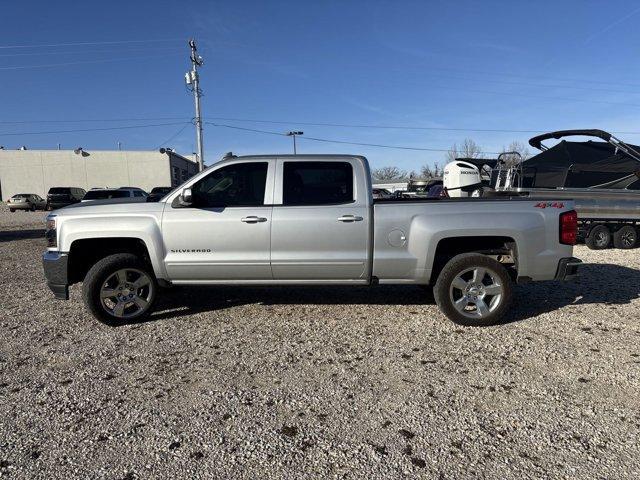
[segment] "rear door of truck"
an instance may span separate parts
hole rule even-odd
[[[359,283],[367,283],[369,279],[370,263],[370,194],[364,179],[362,163],[356,158],[345,157],[339,158],[329,157],[317,159],[286,157],[277,159],[271,239],[271,263],[274,280],[294,280],[323,281],[332,280]]]

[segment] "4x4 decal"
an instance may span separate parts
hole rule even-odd
[[[558,209],[565,208],[565,206],[563,202],[539,202],[533,207],[538,208],[556,208]]]

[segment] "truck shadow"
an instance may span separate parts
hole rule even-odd
[[[431,291],[417,286],[387,286],[365,287],[332,286],[302,287],[240,287],[223,286],[219,287],[186,287],[169,289],[161,295],[155,312],[145,321],[153,321],[187,316],[198,313],[215,311],[248,304],[258,304],[266,306],[287,305],[393,305],[408,307],[435,304]],[[640,270],[613,264],[586,264],[581,267],[580,279],[567,282],[536,282],[516,287],[516,298],[511,312],[505,319],[504,323],[518,322],[571,305],[600,304],[626,304],[640,297]]]
[[[28,239],[44,238],[46,232],[41,227],[36,229],[7,230],[0,231],[0,243]]]
[[[294,286],[267,286],[263,287],[225,286],[213,287],[176,287],[166,290],[158,301],[156,312],[146,320],[151,321],[225,309],[243,305],[256,304],[265,306],[292,305],[396,305],[416,306],[427,304],[435,304],[431,290],[415,286],[308,286],[304,287]]]
[[[591,304],[610,305],[618,305],[627,304],[640,297],[640,270],[616,264],[583,264],[580,268],[580,277],[572,281],[562,282],[540,282],[519,286],[516,290],[516,300],[511,313],[506,320],[507,323],[526,319],[572,305],[587,305]]]

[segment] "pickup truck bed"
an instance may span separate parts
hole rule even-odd
[[[558,279],[574,276],[578,261],[572,257],[576,221],[571,202],[538,201],[531,199],[422,199],[372,200],[369,166],[364,157],[335,155],[267,156],[230,157],[200,173],[156,203],[96,202],[91,205],[75,205],[52,213],[48,218],[47,238],[51,244],[43,259],[49,285],[58,297],[68,298],[68,285],[84,280],[85,304],[102,321],[134,320],[150,313],[160,285],[186,284],[408,284],[433,285],[437,302],[448,317],[462,324],[483,325],[497,322],[510,306],[513,281]]]

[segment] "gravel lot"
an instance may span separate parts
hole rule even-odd
[[[422,289],[411,287],[344,288],[207,288],[170,290],[149,322],[112,328],[100,324],[83,310],[78,284],[72,288],[70,302],[55,301],[45,285],[41,268],[43,213],[9,212],[2,206],[0,224],[0,476],[11,478],[395,478],[407,476],[430,478],[640,478],[640,250],[594,252],[578,246],[575,253],[587,263],[578,282],[534,284],[518,287],[518,304],[508,324],[489,328],[461,328],[446,320]]]

